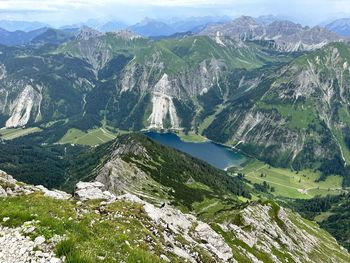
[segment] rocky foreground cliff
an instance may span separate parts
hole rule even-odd
[[[67,262],[219,262],[349,262],[350,254],[343,248],[326,232],[320,229],[317,224],[308,221],[295,214],[268,201],[258,201],[245,205],[236,213],[235,220],[229,217],[217,221],[207,220],[199,220],[193,213],[183,212],[167,203],[158,204],[145,201],[139,196],[127,193],[117,196],[107,191],[105,186],[99,182],[78,182],[73,196],[57,190],[49,190],[41,186],[30,186],[17,181],[5,173],[0,172],[0,262],[48,262],[52,263]]]

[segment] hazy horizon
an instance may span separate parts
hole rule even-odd
[[[120,0],[62,0],[58,1],[40,0],[0,0],[0,20],[32,21],[36,21],[49,24],[53,26],[60,26],[79,23],[83,23],[91,19],[106,21],[111,20],[122,21],[131,24],[135,23],[146,17],[164,20],[174,17],[226,16],[234,18],[244,15],[256,17],[264,15],[272,15],[295,21],[304,25],[315,25],[338,18],[346,17],[350,17],[350,0],[311,0],[307,2],[299,0],[284,2],[276,0],[247,0],[242,3],[242,1],[232,0],[226,0],[216,1],[215,5],[211,1],[203,0],[152,0],[130,0],[126,3]]]

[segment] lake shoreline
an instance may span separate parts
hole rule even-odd
[[[201,136],[194,138],[199,139],[200,137],[201,141],[197,140],[195,142],[184,140],[178,133],[166,131],[167,132],[152,131],[148,131],[143,133],[148,137],[158,142],[181,151],[186,153],[194,157],[202,160],[210,164],[219,169],[223,170],[227,170],[233,167],[238,167],[245,162],[247,157],[242,153],[238,150],[226,145],[215,142]]]

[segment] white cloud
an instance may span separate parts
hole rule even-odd
[[[186,16],[215,15],[229,15],[233,16],[244,15],[249,15],[254,16],[270,14],[280,15],[292,18],[304,23],[314,24],[330,18],[346,14],[350,14],[350,0],[240,0],[0,0],[0,11],[2,18],[10,17],[14,19],[52,21],[55,23],[66,23],[83,21],[89,18],[110,17],[117,19],[132,21],[138,20],[145,16],[156,17]]]
[[[233,0],[223,0],[214,2],[209,0],[127,0],[129,1],[121,0],[55,0],[57,1],[49,0],[0,0],[0,9],[14,10],[19,8],[23,10],[24,9],[34,9],[32,8],[43,10],[56,10],[60,8],[77,8],[99,6],[117,5],[126,6],[195,6],[228,5],[232,5],[239,1]]]
[[[1,0],[0,3],[0,9],[5,10],[18,10],[16,9],[25,10],[59,10],[62,8],[75,8],[84,7],[92,1],[66,0],[53,1],[43,0]]]

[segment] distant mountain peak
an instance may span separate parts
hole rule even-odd
[[[123,30],[129,26],[125,23],[121,21],[117,20],[111,20],[113,21],[109,21],[100,26],[97,27],[98,30],[102,32],[114,32],[118,31]]]
[[[140,22],[128,28],[132,31],[143,36],[148,36],[146,37],[153,36],[168,36],[173,34],[177,32],[172,27],[165,23],[148,17],[146,17]]]
[[[155,19],[148,17],[146,17],[138,23],[141,25],[145,25],[149,23],[156,23],[161,21],[158,21]]]
[[[350,36],[350,18],[340,18],[342,19],[338,19],[324,26],[326,28],[331,31],[338,34],[338,35],[346,37]]]
[[[46,44],[48,43],[57,45],[73,39],[75,35],[74,32],[72,32],[65,30],[56,29],[50,28],[43,28],[43,32],[34,38],[31,42],[33,44]]]
[[[99,31],[87,26],[82,26],[80,30],[76,37],[77,40],[87,40],[93,38],[99,37],[100,36],[104,34],[100,32]]]
[[[246,24],[255,25],[257,24],[256,20],[252,17],[248,16],[241,16],[233,20],[234,23],[241,24]]]
[[[23,31],[27,32],[39,29],[40,28],[46,27],[50,27],[49,25],[44,23],[33,21],[26,21],[8,20],[0,20],[0,28],[2,28],[6,30],[11,32],[18,31]]]
[[[263,15],[256,18],[255,19],[258,23],[262,24],[266,24],[267,25],[277,21],[284,21],[288,20],[284,17],[272,15],[271,14],[269,15]]]
[[[116,35],[116,36],[121,38],[125,40],[132,40],[140,38],[141,38],[143,37],[129,30],[125,29],[126,30],[122,30],[111,33],[115,35]]]

